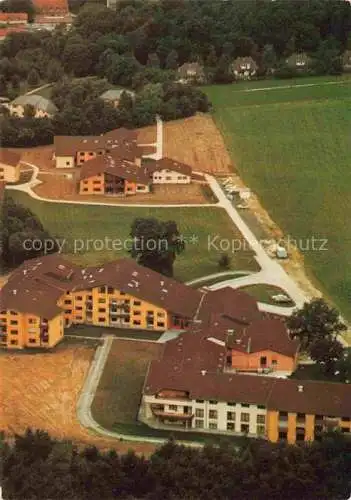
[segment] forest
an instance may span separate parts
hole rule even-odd
[[[2,481],[3,493],[5,500],[97,500],[127,499],[172,500],[211,500],[215,499],[266,500],[329,500],[348,499],[351,489],[351,441],[342,434],[330,431],[318,442],[296,446],[269,443],[263,440],[248,441],[242,448],[235,448],[227,444],[216,447],[193,448],[177,445],[172,439],[160,447],[150,457],[138,456],[132,451],[120,455],[113,450],[102,452],[92,446],[80,449],[70,442],[56,440],[44,431],[28,429],[24,435],[17,435],[11,444],[0,440],[2,452]]]

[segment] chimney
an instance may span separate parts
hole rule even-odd
[[[298,392],[303,392],[304,390],[304,386],[302,385],[298,385],[297,388],[298,388]]]

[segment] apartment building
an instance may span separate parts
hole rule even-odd
[[[145,380],[139,414],[139,419],[151,427],[177,429],[265,438],[273,442],[284,440],[291,444],[298,442],[317,439],[323,430],[337,427],[346,433],[351,432],[351,386],[347,384],[291,380],[267,376],[230,373],[226,371],[226,358],[229,350],[226,345],[206,336],[200,331],[189,332],[166,344],[161,359],[151,362]]]
[[[83,164],[80,171],[79,194],[88,195],[94,194],[109,195],[132,195],[138,193],[146,193],[150,191],[150,183],[151,185],[150,175],[147,169],[139,166],[123,158],[124,154],[119,150],[112,153],[103,155],[89,161]]]
[[[17,182],[20,177],[20,162],[21,156],[16,153],[4,148],[0,148],[0,182]]]
[[[118,149],[123,157],[136,163],[140,162],[140,159],[143,153],[143,148],[138,146],[137,141],[138,132],[120,128],[99,136],[54,136],[54,154],[53,158],[55,162],[56,168],[71,168],[78,167],[86,162],[104,154],[109,153]]]
[[[0,346],[11,348],[38,347],[53,347],[63,338],[63,329],[73,324],[87,324],[108,327],[117,327],[163,331],[167,329],[179,329],[188,327],[197,310],[201,297],[198,291],[136,264],[132,259],[122,259],[107,264],[103,267],[80,268],[66,261],[57,255],[49,255],[24,262],[10,277],[8,281],[0,291]]]

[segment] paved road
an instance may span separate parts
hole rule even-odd
[[[102,436],[116,439],[134,442],[148,442],[154,444],[164,444],[168,440],[160,438],[132,435],[125,435],[105,429],[94,420],[91,411],[91,406],[101,378],[105,364],[107,360],[114,338],[110,336],[106,336],[103,345],[97,348],[94,358],[92,362],[77,404],[77,417],[81,424],[89,430],[97,433]],[[186,441],[186,442],[176,441],[181,444],[198,448],[204,446],[198,442]]]

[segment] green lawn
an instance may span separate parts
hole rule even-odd
[[[251,285],[240,287],[240,290],[244,291],[255,298],[257,301],[268,304],[272,305],[276,305],[282,307],[292,307],[296,304],[291,300],[288,302],[280,303],[273,300],[272,296],[276,295],[281,294],[287,295],[285,291],[278,287],[272,285],[264,284],[254,284],[256,285]]]
[[[217,272],[218,268],[218,259],[222,252],[213,246],[208,249],[208,237],[213,237],[217,235],[221,238],[242,238],[240,233],[234,230],[232,223],[224,210],[216,207],[156,208],[136,207],[138,208],[118,207],[84,206],[69,204],[62,205],[34,200],[24,193],[13,191],[11,195],[14,199],[28,207],[38,216],[45,227],[53,237],[58,238],[63,246],[63,253],[70,259],[81,265],[95,265],[127,255],[127,250],[112,249],[112,240],[118,245],[128,237],[131,225],[134,219],[138,217],[152,217],[175,220],[186,242],[194,235],[197,241],[186,243],[186,250],[182,255],[177,257],[175,268],[175,276],[179,279],[186,281]],[[258,266],[251,251],[243,250],[232,255],[232,270],[258,270]]]
[[[245,88],[262,87],[264,83],[222,86],[204,87],[214,106],[214,117],[223,134],[234,163],[245,181],[259,196],[264,206],[286,235],[296,240],[304,255],[308,271],[316,283],[339,308],[347,318],[351,320],[351,226],[350,222],[351,206],[350,186],[351,182],[351,154],[350,141],[351,119],[351,79],[346,83],[340,83],[341,77],[332,78],[308,79],[297,80],[298,84],[321,82],[317,87],[279,88],[265,91],[244,92]],[[340,82],[332,85],[322,85],[327,81]],[[295,82],[287,81],[278,83],[288,86]],[[321,249],[322,240],[327,240],[326,245]],[[270,81],[265,83],[267,87],[272,86]]]

